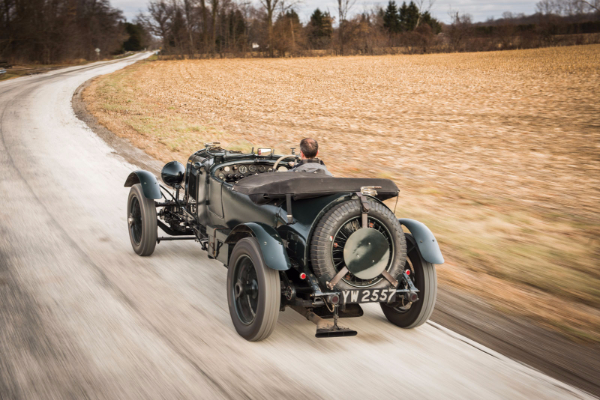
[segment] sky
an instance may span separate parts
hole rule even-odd
[[[431,10],[433,16],[443,22],[450,22],[449,12],[451,10],[470,14],[475,22],[484,21],[491,17],[497,18],[501,17],[504,12],[509,11],[516,14],[521,13],[530,14],[534,13],[536,0],[496,0],[491,2],[478,0],[436,0]],[[318,7],[322,10],[329,10],[334,16],[336,8],[336,0],[305,0],[296,7],[303,22],[307,22],[311,13]],[[115,7],[123,10],[126,18],[130,21],[137,15],[140,10],[145,11],[148,0],[111,0],[111,4]],[[388,1],[357,0],[353,9],[353,13],[361,12],[374,6],[379,5],[385,7]],[[402,0],[396,0],[396,2],[401,4]],[[258,4],[258,0],[254,0],[254,4]]]

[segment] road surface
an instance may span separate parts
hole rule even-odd
[[[137,169],[75,117],[70,101],[77,87],[94,76],[110,73],[145,56],[139,55],[129,59],[91,64],[3,82],[0,87],[0,399],[75,399],[308,398],[363,399],[367,398],[546,399],[589,398],[587,394],[496,353],[431,322],[415,330],[402,330],[388,323],[377,305],[366,305],[364,318],[345,321],[360,333],[354,338],[315,339],[315,326],[290,309],[281,314],[275,333],[266,342],[248,343],[235,334],[228,312],[225,287],[226,269],[216,261],[209,260],[196,243],[161,243],[152,257],[142,258],[132,253],[126,227],[126,200],[129,190],[122,186],[129,172]]]

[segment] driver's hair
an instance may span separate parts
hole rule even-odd
[[[315,158],[318,152],[318,144],[316,140],[311,138],[304,138],[300,143],[300,148],[305,157],[310,159],[311,158]]]

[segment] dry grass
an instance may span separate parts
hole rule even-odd
[[[478,294],[500,309],[552,326],[574,338],[600,341],[600,271],[597,266],[600,255],[600,59],[600,45],[486,53],[403,56],[143,62],[95,81],[84,95],[91,111],[110,129],[163,160],[184,159],[205,142],[216,140],[238,146],[250,143],[270,145],[282,153],[308,135],[320,142],[322,158],[337,176],[375,176],[393,178],[402,190],[398,215],[419,219],[429,225],[440,241],[447,263],[438,269],[442,285],[450,284]]]

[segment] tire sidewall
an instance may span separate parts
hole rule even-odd
[[[273,300],[272,296],[277,296],[276,304],[277,312],[279,312],[280,296],[281,296],[278,272],[270,269],[265,265],[261,250],[257,240],[253,236],[239,240],[236,244],[231,254],[227,277],[227,292],[228,304],[231,317],[234,326],[239,335],[250,341],[255,341],[263,339],[271,333],[265,331],[271,329],[266,325],[271,323],[269,313],[272,311],[267,303]],[[252,323],[248,325],[242,323],[238,316],[234,298],[233,282],[238,262],[244,256],[248,256],[253,262],[257,277],[259,292],[259,299],[256,313],[256,317]],[[273,283],[273,274],[277,274],[276,284],[275,287],[270,287]]]
[[[343,225],[347,223],[350,219],[361,216],[361,206],[359,200],[352,200],[335,206],[328,212],[325,215],[319,223],[324,225],[322,229],[317,228],[311,242],[311,262],[315,273],[319,278],[323,285],[332,280],[336,273],[332,251],[327,247],[332,245],[327,238],[334,236]],[[369,198],[370,209],[368,215],[376,219],[386,227],[392,237],[394,244],[394,258],[392,262],[392,267],[387,271],[394,277],[398,276],[401,272],[405,263],[406,257],[406,241],[400,224],[392,212],[384,205]],[[386,279],[382,278],[376,284],[363,288],[376,289],[390,288],[390,284]],[[360,289],[360,287],[353,286],[341,279],[335,287],[340,290],[351,290]],[[317,248],[321,251],[325,251],[324,263],[319,270],[314,268],[315,264],[314,260],[318,257],[322,260],[317,253]],[[343,211],[339,220],[328,226],[328,219],[333,218],[338,210],[342,210],[349,205],[352,206],[347,210]]]
[[[424,260],[419,250],[415,239],[410,234],[406,234],[407,239],[411,244],[413,249],[408,255],[413,267],[414,280],[413,281],[415,286],[419,291],[419,300],[411,305],[410,309],[405,312],[399,312],[391,305],[385,303],[381,303],[381,307],[387,319],[394,324],[403,328],[413,328],[421,325],[429,319],[434,307],[437,295],[437,277],[434,265]],[[407,268],[411,267],[407,263]]]
[[[140,242],[136,244],[131,232],[130,226],[128,222],[128,230],[131,244],[136,254],[143,256],[147,256],[153,253],[156,245],[157,235],[157,217],[155,203],[153,199],[149,199],[144,196],[141,184],[138,183],[132,186],[128,197],[127,208],[127,220],[131,213],[132,199],[137,198],[140,208],[142,219],[142,230]]]

